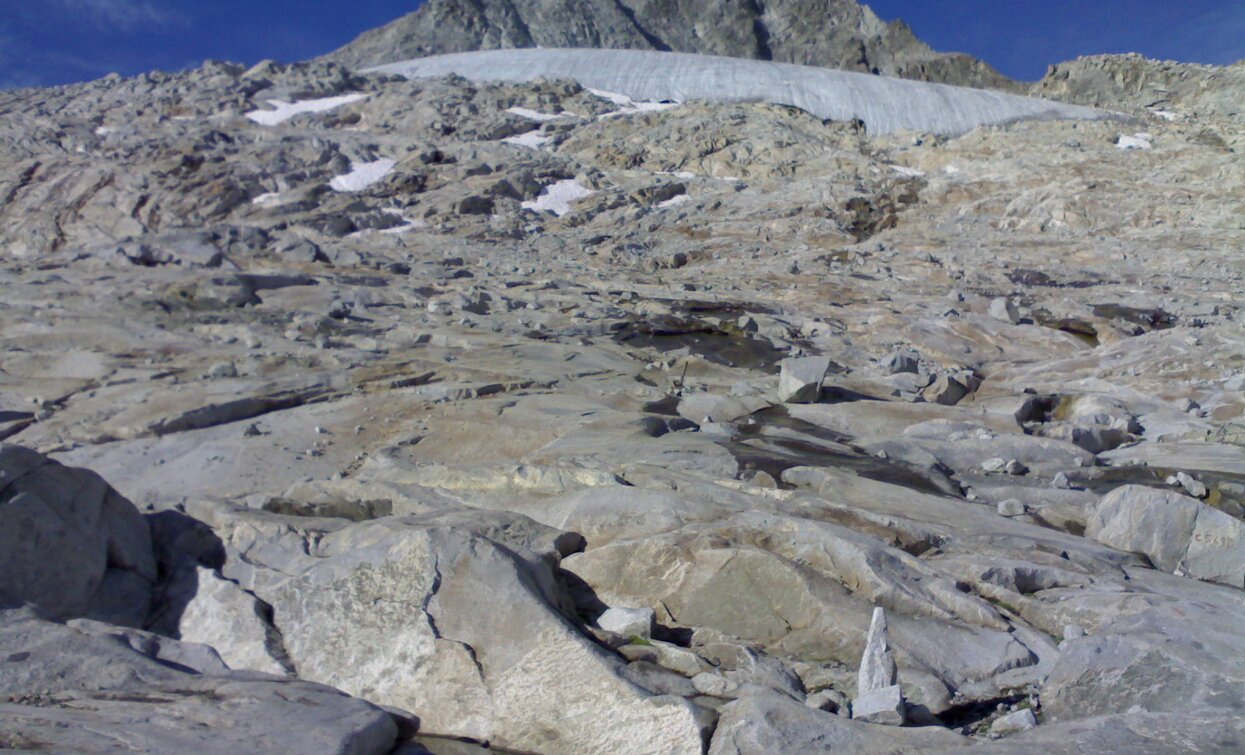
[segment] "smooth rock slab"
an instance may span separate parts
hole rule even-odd
[[[1190,714],[1152,713],[1140,711],[1127,714],[1099,716],[1055,724],[1047,723],[1030,730],[972,750],[990,755],[1030,755],[1034,753],[1055,753],[1073,755],[1117,755],[1121,753],[1152,753],[1159,755],[1170,753],[1238,753],[1245,740],[1245,718],[1208,713]]]
[[[942,727],[901,728],[871,725],[814,709],[788,698],[770,695],[745,698],[728,704],[720,710],[721,717],[709,749],[709,755],[770,755],[774,753],[898,753],[933,752],[966,748],[970,741]]]
[[[1189,585],[1187,602],[1157,606],[1142,613],[1123,616],[1086,637],[1068,641],[1040,691],[1045,722],[1065,722],[1090,716],[1124,714],[1134,712],[1209,713],[1229,720],[1245,717],[1245,699],[1239,693],[1245,685],[1245,658],[1240,650],[1240,628],[1245,620],[1245,606],[1238,600],[1235,604],[1215,606],[1206,599],[1218,593],[1234,594],[1221,586],[1198,584],[1166,577]]]

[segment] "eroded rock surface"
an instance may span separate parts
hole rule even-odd
[[[356,752],[481,747],[542,752],[999,751],[1105,752],[1239,749],[1245,665],[1240,531],[1245,508],[1244,138],[1233,120],[1210,109],[1121,121],[1026,122],[978,128],[953,138],[906,132],[883,136],[772,103],[638,102],[563,80],[502,84],[357,73],[332,63],[229,65],[0,95],[0,432],[0,648],[0,746],[21,748]],[[875,609],[885,610],[892,679],[907,727],[879,726],[850,718]]]

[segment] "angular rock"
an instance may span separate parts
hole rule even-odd
[[[1014,499],[1008,499],[1000,502],[997,506],[997,510],[1000,516],[1011,517],[1023,516],[1027,511],[1025,504],[1021,501]]]
[[[882,366],[888,375],[911,374],[916,374],[919,370],[919,360],[916,355],[910,352],[900,351],[895,351],[883,361]]]
[[[848,713],[850,706],[845,695],[837,690],[822,690],[806,696],[805,703],[808,707],[822,711],[844,715]]]
[[[1093,716],[1150,713],[1172,713],[1237,717],[1242,701],[1231,692],[1245,682],[1245,661],[1237,651],[1239,623],[1245,613],[1240,607],[1228,610],[1201,601],[1225,587],[1193,583],[1166,577],[1180,584],[1171,587],[1193,593],[1198,597],[1180,605],[1160,605],[1122,618],[1095,629],[1094,634],[1069,642],[1040,689],[1044,721],[1068,722]]]
[[[896,726],[902,726],[906,720],[906,705],[899,684],[886,687],[873,689],[858,695],[852,702],[852,719],[868,723]]]
[[[1209,491],[1205,485],[1185,472],[1179,472],[1171,477],[1167,478],[1166,482],[1170,485],[1177,485],[1185,490],[1186,493],[1192,497],[1202,499],[1207,497]]]
[[[1026,708],[1009,713],[999,717],[991,724],[990,731],[995,734],[1005,736],[1022,732],[1037,727],[1037,721],[1032,709]]]
[[[222,578],[213,570],[197,567],[193,572],[187,571],[185,579],[166,593],[164,600],[186,601],[176,627],[170,631],[184,641],[200,643],[217,647],[231,669],[260,671],[276,675],[289,675],[293,669],[282,645],[281,638],[271,619],[271,609],[233,582]],[[174,598],[179,592],[185,597]]]
[[[654,614],[653,609],[613,607],[604,612],[596,621],[598,627],[624,637],[637,637],[645,639],[651,638],[654,621]]]
[[[829,370],[831,361],[828,357],[802,357],[782,360],[778,392],[778,401],[785,403],[815,403],[819,396],[822,382]]]
[[[882,607],[876,607],[873,611],[864,653],[861,660],[858,676],[857,695],[863,696],[870,692],[893,686],[897,680],[897,669],[893,655],[890,649],[885,611]]]
[[[938,377],[931,385],[924,390],[922,394],[926,401],[947,406],[953,406],[957,404],[970,393],[970,389],[958,379],[949,375],[943,374]]]
[[[709,671],[712,667],[702,658],[690,650],[660,640],[650,640],[643,644],[630,644],[619,648],[619,653],[631,661],[642,660],[650,662],[690,678]]]
[[[994,318],[1002,321],[1014,324],[1020,321],[1020,317],[1018,309],[1010,299],[1003,297],[998,297],[991,300],[989,304],[988,311],[989,315]]]
[[[636,661],[626,665],[620,674],[623,678],[639,687],[657,695],[684,697],[693,697],[697,695],[697,691],[691,680],[684,676],[645,661]]]

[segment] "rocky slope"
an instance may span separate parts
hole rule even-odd
[[[955,138],[913,133],[879,135],[773,103],[641,103],[595,94],[570,81],[478,85],[458,77],[412,80],[319,64],[205,68],[0,95],[0,434],[0,748],[10,749],[462,753],[489,747],[530,752],[1234,752],[1245,739],[1239,628],[1245,619],[1245,225],[1245,135],[1233,120],[1194,114],[1171,121],[1032,122],[979,128]]]
[[[1018,86],[985,63],[964,54],[934,52],[901,21],[883,23],[871,9],[853,0],[782,0],[760,3],[750,0],[736,0],[707,4],[690,0],[586,0],[429,0],[413,13],[363,35],[327,58],[356,68],[451,52],[530,47],[662,50],[739,57],[866,72],[973,87],[1014,89]]]
[[[1052,66],[1044,78],[1031,87],[1030,94],[1062,101],[1132,111],[1149,110],[1166,119],[1173,119],[1192,114],[1235,121],[1238,126],[1245,122],[1245,61],[1225,67],[1152,60],[1135,54],[1086,57]]]

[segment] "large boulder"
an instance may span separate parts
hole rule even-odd
[[[1237,587],[1245,587],[1245,523],[1186,495],[1137,485],[1121,486],[1103,497],[1089,514],[1085,535],[1120,550],[1143,553],[1161,570]]]
[[[563,552],[581,540],[507,512],[458,511],[394,517],[356,523],[193,505],[192,510],[210,520],[228,553],[221,573],[270,606],[282,653],[300,677],[329,684],[373,701],[413,711],[427,733],[467,738],[508,748],[545,752],[617,751],[630,748],[646,751],[700,753],[711,714],[680,698],[653,695],[621,677],[623,663],[592,642],[574,624],[569,600],[553,570]],[[230,635],[203,638],[230,654]]]
[[[260,674],[229,672],[211,649],[86,620],[72,620],[68,625],[46,621],[30,608],[0,611],[0,645],[7,656],[0,666],[0,749],[95,753],[123,751],[221,753],[290,751],[358,755],[387,753],[393,746],[399,730],[392,716],[375,706],[314,683],[287,680]]]
[[[149,612],[157,571],[148,524],[136,508],[93,472],[67,467],[25,447],[0,444],[0,602],[32,604],[50,618],[91,617],[131,626],[141,626]]]

